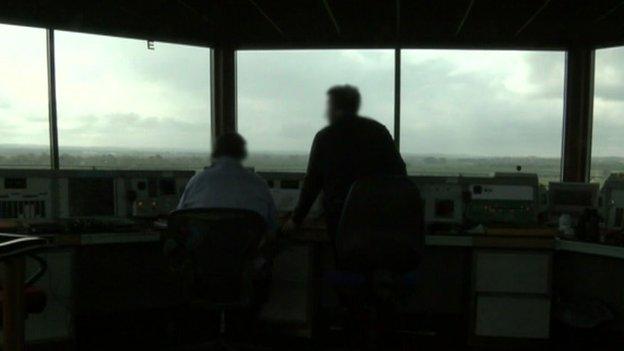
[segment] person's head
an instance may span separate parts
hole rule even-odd
[[[332,86],[327,92],[328,97],[327,104],[327,117],[330,123],[333,123],[345,117],[349,117],[357,115],[361,101],[360,93],[356,87],[348,85]]]
[[[213,147],[212,158],[215,159],[222,157],[227,157],[235,159],[241,161],[245,159],[247,155],[246,142],[244,138],[240,134],[233,132],[229,132],[218,137]]]

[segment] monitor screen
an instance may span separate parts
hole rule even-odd
[[[588,208],[596,207],[598,204],[598,184],[592,183],[555,182],[551,182],[549,186],[550,200],[550,206],[552,211],[557,212],[575,212],[582,211]]]
[[[436,199],[435,204],[435,218],[444,218],[453,219],[455,210],[454,207],[455,204],[453,200],[449,199]]]
[[[160,195],[175,195],[176,193],[176,186],[175,179],[171,178],[166,178],[164,179],[160,179],[159,181]]]
[[[114,187],[114,182],[113,178],[97,177],[92,178],[69,178],[69,214],[73,217],[96,216],[115,216]]]
[[[11,189],[11,190],[16,189],[27,189],[27,178],[5,178],[4,181],[4,188],[8,190]]]
[[[559,189],[554,192],[553,197],[553,201],[555,205],[564,206],[574,206],[589,207],[593,206],[593,202],[594,196],[592,189]]]

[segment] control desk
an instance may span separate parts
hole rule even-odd
[[[606,223],[606,227],[610,229],[622,229],[624,226],[624,173],[613,173],[606,180],[601,190],[602,205],[603,215]]]
[[[54,232],[55,223],[71,231],[95,231],[99,228],[108,232],[113,228],[127,228],[133,223],[127,219],[151,219],[167,214],[174,209],[188,181],[194,175],[193,171],[150,171],[116,170],[105,171],[95,170],[17,170],[5,169],[0,171],[0,219],[4,228],[18,222],[33,229],[40,227],[43,232],[49,231]]]
[[[420,189],[425,208],[427,252],[422,265],[423,282],[410,306],[416,312],[426,311],[426,315],[470,313],[470,333],[476,337],[502,337],[545,338],[549,336],[551,294],[554,289],[563,290],[551,282],[551,276],[562,277],[572,274],[568,268],[557,269],[554,252],[569,259],[571,254],[624,258],[624,249],[553,239],[554,227],[546,235],[530,225],[543,209],[543,189],[537,184],[535,176],[521,174],[497,175],[489,177],[410,177]],[[137,226],[120,227],[124,223],[152,223],[156,213],[166,213],[176,205],[162,201],[162,208],[148,203],[154,211],[136,211],[137,202],[180,195],[193,172],[121,171],[21,171],[0,171],[0,197],[3,220],[54,219],[52,213],[65,214],[64,220],[79,224],[72,231],[82,234],[74,246],[64,245],[54,254],[60,263],[51,263],[54,277],[70,284],[67,300],[53,304],[50,313],[71,313],[65,308],[76,293],[84,303],[71,312],[79,316],[66,316],[67,320],[90,320],[94,314],[111,312],[123,306],[135,308],[139,304],[147,309],[171,299],[163,293],[162,299],[155,297],[154,288],[136,285],[145,281],[155,282],[162,278],[156,267],[165,271],[159,234],[141,235]],[[301,326],[292,330],[310,330],[314,304],[331,305],[331,299],[319,292],[320,271],[328,267],[328,242],[322,240],[322,226],[308,229],[275,260],[272,294],[261,316],[261,320],[282,325],[289,323]],[[295,208],[304,174],[276,173],[258,173],[267,180],[281,213],[286,214]],[[322,209],[318,201],[310,215],[311,223],[322,223]],[[114,222],[120,232],[94,227],[103,218]],[[489,228],[485,234],[467,232],[480,224]],[[118,299],[102,298],[101,290],[113,291]],[[519,329],[514,322],[519,319],[531,320]],[[110,275],[111,271],[124,273],[125,280]],[[504,228],[506,234],[496,235],[493,228]],[[85,195],[102,200],[96,203],[86,200]],[[138,256],[150,265],[136,265]],[[53,208],[55,203],[62,203],[58,210]],[[171,290],[178,286],[164,283]],[[38,206],[27,202],[42,201]],[[509,310],[501,316],[500,309]],[[510,235],[517,228],[523,229]]]
[[[410,178],[419,188],[424,205],[425,224],[429,233],[459,233],[466,229],[465,224],[485,224],[495,226],[537,226],[540,207],[540,189],[537,175],[521,173],[498,173],[490,177],[457,177],[411,176]],[[303,173],[282,173],[260,172],[259,175],[266,179],[280,212],[285,213],[291,212],[296,204],[304,175]],[[311,219],[317,219],[322,216],[321,201],[317,200],[310,213]]]

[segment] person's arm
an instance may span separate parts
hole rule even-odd
[[[262,259],[256,261],[256,269],[270,269],[273,261],[281,249],[280,243],[277,239],[278,227],[278,212],[272,195],[266,182],[263,181],[263,188],[262,195],[265,199],[267,206],[265,214],[265,219],[267,223],[267,233],[259,245],[259,255]]]
[[[291,219],[295,224],[299,225],[302,223],[319,194],[323,185],[323,163],[322,147],[319,135],[318,133],[313,142],[311,150],[306,174],[296,208]]]
[[[385,153],[389,157],[385,158],[389,161],[388,170],[394,175],[399,175],[403,176],[407,175],[406,169],[406,165],[400,154],[392,137],[387,128],[384,128],[384,137],[386,140],[385,144],[387,149]]]
[[[273,198],[267,185],[265,192],[266,199],[267,203],[267,219],[269,234],[270,238],[274,237],[277,231],[278,227],[278,212]]]

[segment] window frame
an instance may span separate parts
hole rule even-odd
[[[211,93],[211,123],[212,127],[210,132],[213,140],[224,132],[237,129],[236,74],[236,52],[244,50],[228,46],[199,46],[211,49],[210,61]],[[59,169],[58,122],[56,103],[56,77],[54,36],[55,28],[41,28],[46,30],[46,48],[48,92],[48,114],[50,154],[51,160],[50,169]],[[561,150],[562,168],[562,176],[564,180],[568,180],[566,175],[572,172],[588,176],[581,180],[587,182],[591,169],[591,135],[580,142],[566,138],[564,133]],[[592,120],[593,109],[588,113],[576,113],[576,117],[572,118],[569,112],[575,108],[568,96],[570,89],[569,79],[570,73],[581,69],[577,65],[570,65],[570,52],[576,50],[573,46],[559,50],[566,53],[566,70],[564,76],[565,83],[564,90],[564,107],[563,130],[568,125],[582,123],[588,128],[591,134],[593,119]],[[394,78],[394,134],[396,146],[400,148],[401,122],[401,58],[403,49],[411,49],[411,47],[395,47]],[[590,74],[581,80],[582,84],[593,88],[595,68],[592,63]],[[587,162],[578,162],[570,166],[563,164],[565,160],[586,157]],[[586,149],[585,155],[575,154],[570,154],[572,150],[577,154],[579,149],[569,148],[573,144],[579,144]],[[582,48],[594,55],[596,49],[619,47],[615,46],[594,46]],[[228,60],[215,60],[216,53],[224,53],[234,60]],[[225,90],[229,91],[225,99],[218,100]],[[374,49],[372,48],[354,48],[349,49]],[[451,50],[460,48],[446,47]],[[541,51],[554,51],[552,50],[537,50]]]
[[[60,151],[58,139],[58,117],[56,87],[56,73],[55,30],[47,27],[46,32],[47,43],[46,48],[48,75],[48,104],[49,106],[48,113],[50,141],[50,156],[51,160],[50,169],[55,170],[60,170]],[[215,51],[213,47],[207,46],[191,45],[200,48],[204,48],[209,50],[208,59],[209,57],[209,63],[206,68],[209,75],[210,87],[210,96],[208,96],[210,109],[210,128],[206,131],[213,141],[219,133],[215,128],[215,123],[217,115],[214,110],[215,104],[215,88],[216,86],[214,74],[214,69]],[[112,38],[141,40],[143,39],[101,34],[95,34],[106,36]],[[186,45],[186,44],[171,42],[164,42],[164,43],[176,45]],[[91,33],[71,31],[72,33],[87,34],[93,34],[95,33]],[[210,150],[205,150],[208,155]],[[152,42],[152,40],[146,40],[146,42]]]
[[[401,115],[402,111],[401,106],[401,90],[402,74],[401,67],[403,51],[413,49],[431,49],[425,47],[421,48],[401,47],[394,47],[394,121],[393,136],[396,147],[400,151],[401,141],[401,128],[402,122]],[[568,50],[554,49],[549,50],[545,49],[527,50],[524,51],[547,52],[559,52],[564,54],[565,58],[564,82],[563,91],[564,97],[563,101],[562,130],[564,129],[566,122],[567,99],[565,97],[567,93],[567,86],[568,72],[567,68],[568,64]],[[564,174],[563,164],[565,158],[564,154],[566,142],[565,137],[562,131],[562,144],[560,150],[560,165],[561,169],[559,178],[563,180]],[[499,51],[500,50],[485,48],[484,49],[474,48],[469,49],[463,48],[455,48],[451,47],[445,48],[440,47],[435,49],[463,50],[470,51],[470,50]],[[263,51],[263,48],[253,48],[251,49],[232,49],[234,52],[234,61],[236,61],[236,53],[248,51]],[[236,103],[233,123],[231,125],[237,126],[233,130],[238,131],[238,104]],[[343,49],[365,50],[376,49],[385,49],[383,48],[372,48],[351,47]],[[237,81],[236,72],[234,72],[234,91],[237,97],[238,91],[236,85]],[[341,49],[339,48],[315,48],[309,50],[317,50],[319,51]],[[299,48],[281,49],[273,51],[283,51],[298,50]],[[273,49],[266,49],[267,52]],[[232,100],[237,101],[236,97]]]

